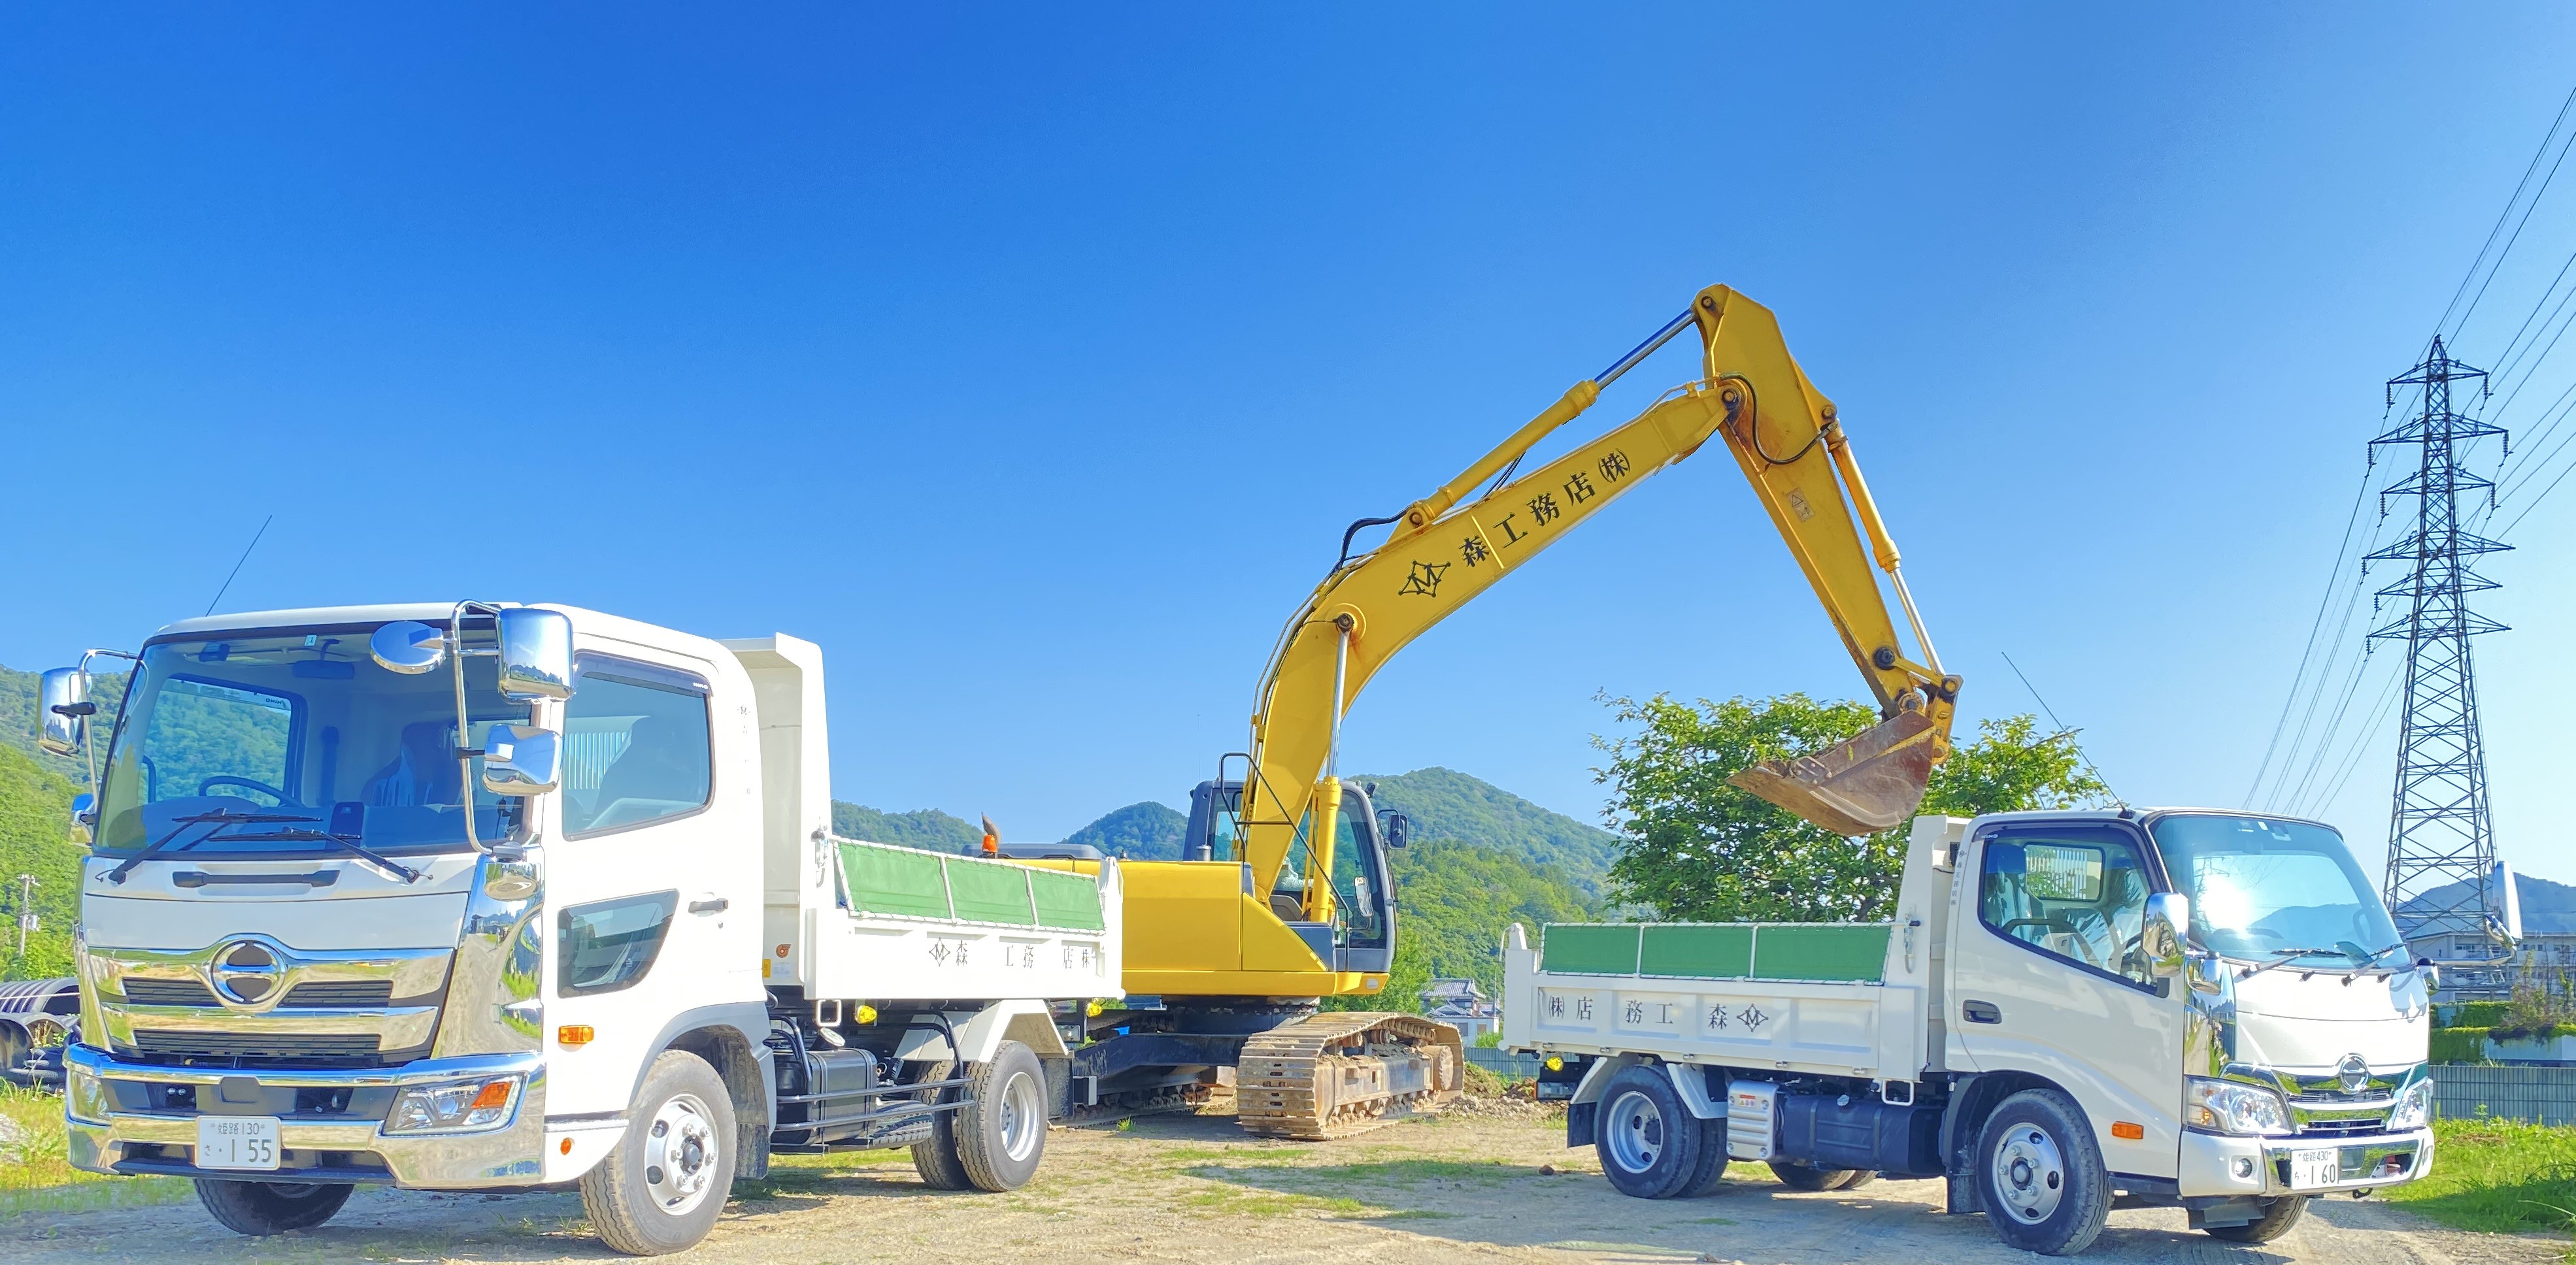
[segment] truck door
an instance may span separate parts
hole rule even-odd
[[[1959,892],[1952,923],[1947,1021],[1980,1072],[2026,1071],[2048,1079],[2072,1093],[2089,1117],[2111,1172],[2170,1177],[2177,1174],[2184,1001],[2174,981],[2155,980],[2141,942],[2146,898],[2157,886],[2151,851],[2141,834],[2116,821],[2012,824],[1982,837]]]
[[[562,1072],[549,1079],[549,1115],[624,1110],[634,1075],[670,1017],[691,1007],[728,999],[725,975],[733,957],[750,961],[750,948],[729,954],[719,923],[757,924],[757,888],[730,890],[725,830],[733,815],[718,808],[716,734],[705,671],[586,652],[576,658],[574,694],[564,703],[565,758],[557,837],[546,846],[549,964],[545,1001],[550,1055]],[[565,1028],[588,1028],[585,1044],[564,1041]],[[740,789],[728,787],[724,804],[740,798]],[[587,1066],[598,1075],[571,1074]]]

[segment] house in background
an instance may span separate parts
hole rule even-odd
[[[1499,1004],[1486,998],[1475,981],[1467,978],[1437,978],[1419,993],[1425,1016],[1455,1026],[1466,1044],[1473,1047],[1484,1033],[1499,1030]]]

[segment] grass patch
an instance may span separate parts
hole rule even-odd
[[[1363,1216],[1383,1211],[1346,1197],[1327,1197],[1285,1192],[1255,1192],[1230,1189],[1194,1192],[1179,1200],[1183,1207],[1230,1215],[1265,1216],[1300,1215],[1319,1212]]]
[[[60,1096],[22,1086],[0,1085],[0,1119],[6,1119],[19,1137],[13,1145],[15,1162],[0,1165],[0,1216],[32,1212],[62,1212],[183,1202],[194,1197],[193,1184],[185,1179],[165,1177],[114,1177],[85,1172],[69,1166],[66,1156],[67,1135]]]
[[[2422,1180],[2386,1190],[2387,1200],[2456,1228],[2489,1232],[2569,1231],[2576,1223],[2576,1127],[2557,1127],[2498,1120],[2436,1120],[2436,1147],[2431,1174]]]

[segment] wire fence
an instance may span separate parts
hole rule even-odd
[[[2455,1119],[2489,1117],[2552,1125],[2576,1124],[2576,1067],[2451,1064],[2436,1064],[2432,1070],[2437,1092],[2436,1111],[2441,1117]]]

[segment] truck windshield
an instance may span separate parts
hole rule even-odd
[[[2150,829],[2175,883],[2191,902],[2192,934],[2203,946],[2226,957],[2256,962],[2293,961],[2303,966],[2363,966],[2401,944],[2384,905],[2336,832],[2314,824],[2243,816],[2180,814],[2156,818]]]
[[[164,855],[330,855],[342,851],[315,834],[324,831],[381,852],[428,852],[464,847],[464,788],[472,786],[478,838],[502,835],[501,800],[480,788],[479,763],[469,778],[458,768],[454,684],[448,667],[412,677],[378,667],[365,650],[372,625],[155,644],[147,647],[113,739],[103,784],[98,849],[129,853],[170,837]],[[472,745],[479,748],[491,723],[528,721],[529,707],[507,702],[496,690],[496,659],[470,656],[465,662]]]

